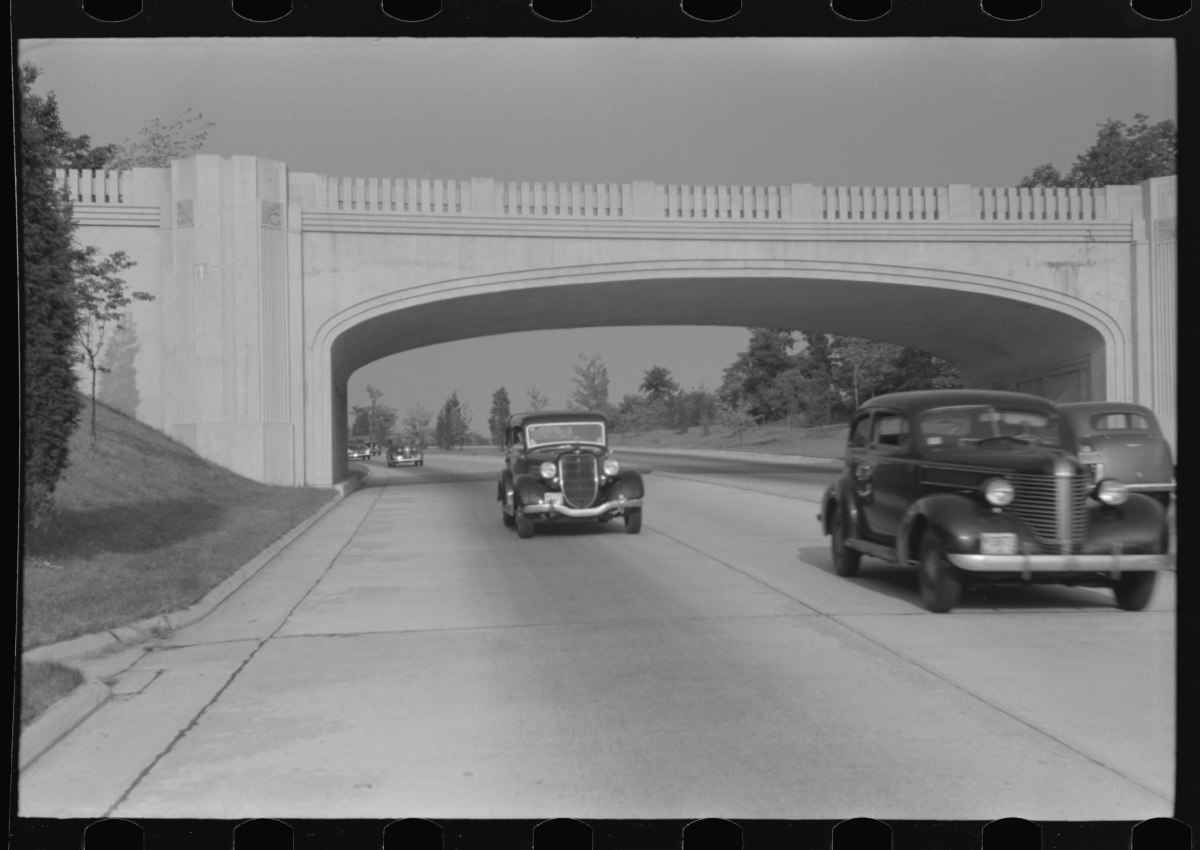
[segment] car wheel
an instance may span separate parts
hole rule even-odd
[[[527,515],[517,506],[515,520],[518,536],[523,539],[528,539],[534,537],[534,521],[532,516]]]
[[[858,574],[862,553],[847,547],[845,543],[847,536],[848,514],[835,507],[832,520],[831,547],[834,566],[837,575],[845,577],[853,577]]]
[[[921,540],[918,577],[922,605],[931,612],[942,613],[950,611],[960,600],[962,585],[955,573],[954,567],[946,561],[942,553],[940,541],[932,530],[926,530]]]
[[[505,509],[502,504],[502,522],[505,527],[512,527],[516,525],[516,518]]]
[[[624,516],[625,532],[631,534],[636,534],[640,532],[642,521],[642,508],[632,508],[625,511]]]
[[[1150,571],[1145,572],[1130,572],[1122,575],[1113,587],[1117,605],[1121,610],[1139,611],[1145,608],[1149,602],[1156,583],[1157,573]]]

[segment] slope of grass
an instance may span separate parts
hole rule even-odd
[[[841,458],[845,451],[847,424],[839,424],[806,428],[790,427],[785,423],[769,423],[746,430],[740,435],[732,435],[714,425],[706,435],[701,428],[692,428],[683,433],[670,430],[656,430],[634,434],[618,433],[612,435],[612,446],[618,449],[622,446],[648,448],[741,451],[835,459]]]
[[[20,716],[20,725],[23,730],[52,704],[68,694],[83,682],[82,674],[73,668],[54,662],[43,661],[23,665]]]
[[[23,592],[23,640],[25,649],[122,625],[189,606],[334,496],[331,489],[275,487],[257,483],[210,463],[167,436],[102,405],[98,407],[97,446],[90,445],[87,410],[70,445],[70,465],[56,491],[57,517],[48,528],[27,537]]]

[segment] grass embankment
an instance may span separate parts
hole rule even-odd
[[[194,452],[157,431],[102,405],[97,409],[97,446],[91,446],[86,401],[83,417],[70,445],[71,463],[56,490],[57,518],[43,532],[30,534],[26,541],[23,593],[23,645],[26,649],[120,626],[189,606],[334,497],[331,489],[276,487],[257,483],[201,459]],[[60,681],[45,670],[33,672],[23,667],[23,724],[28,698],[39,699],[40,684]]]
[[[656,430],[636,434],[616,433],[612,436],[612,447],[679,449],[738,451],[832,459],[844,457],[847,425],[841,424],[807,428],[790,427],[785,423],[769,423],[749,429],[736,437],[713,425],[706,435],[701,428],[692,428],[683,434],[668,430]]]

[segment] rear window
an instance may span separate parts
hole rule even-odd
[[[1100,414],[1093,416],[1090,421],[1091,429],[1095,432],[1100,433],[1112,431],[1126,431],[1149,432],[1153,431],[1152,425],[1144,415],[1132,411]]]

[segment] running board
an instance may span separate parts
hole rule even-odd
[[[898,559],[894,548],[864,540],[851,538],[844,541],[846,547],[867,555],[892,563],[897,563]]]

